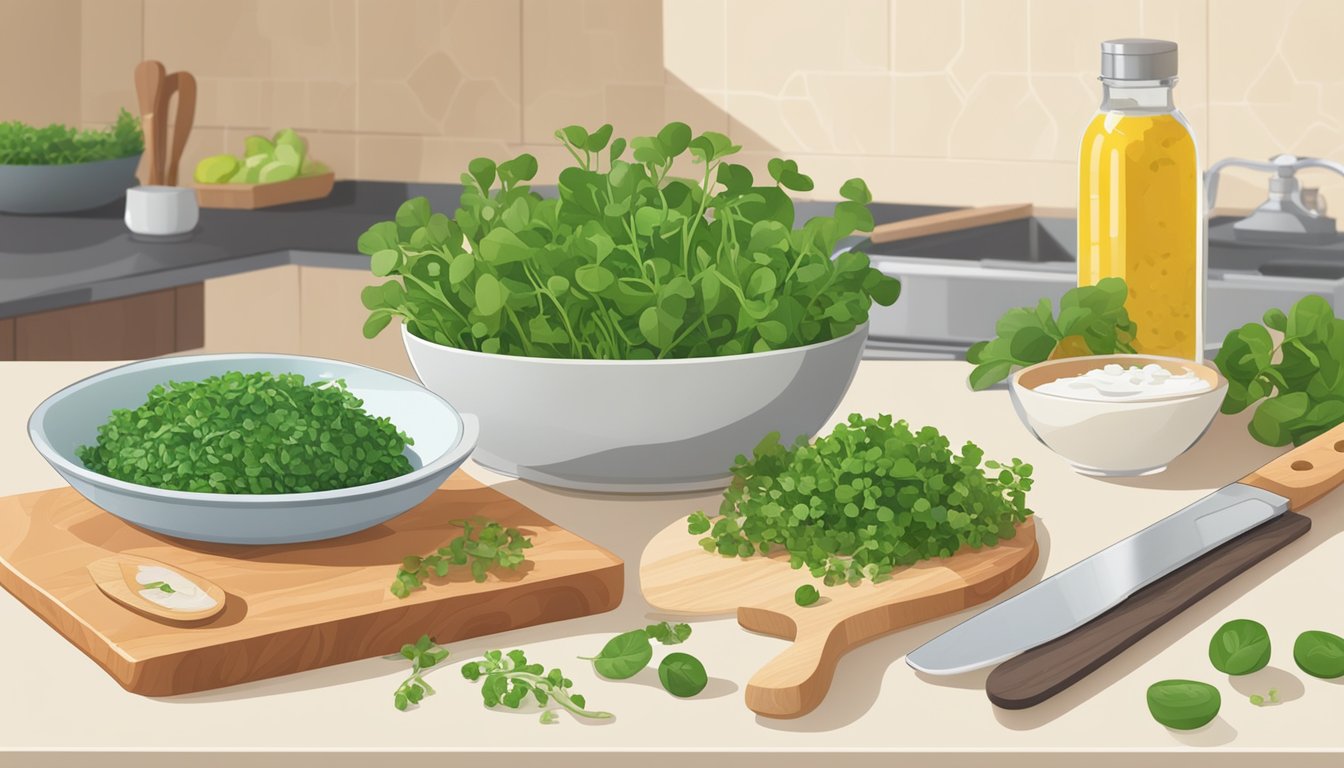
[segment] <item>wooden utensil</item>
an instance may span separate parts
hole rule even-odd
[[[869,236],[873,243],[879,244],[990,225],[1011,221],[1032,218],[1034,210],[1032,204],[1012,204],[969,208],[928,215],[875,226]]]
[[[135,70],[135,79],[147,160],[148,185],[162,184],[166,152],[164,141],[166,120],[166,74],[162,63],[154,60],[141,61]]]
[[[176,94],[177,102],[171,133],[171,144],[163,177],[163,183],[174,187],[178,182],[179,163],[194,123],[194,115],[197,97],[197,85],[194,77],[189,72],[181,71],[167,76],[166,83],[167,96],[164,100],[165,108],[171,95]]]
[[[87,569],[96,584],[103,593],[131,610],[152,615],[171,622],[194,622],[210,618],[224,610],[227,594],[217,585],[201,576],[190,573],[178,567],[147,558],[127,554],[103,558],[88,565]],[[143,588],[135,578],[141,566],[164,568],[176,572],[202,589],[216,603],[211,608],[194,611],[183,611],[167,608],[140,595]]]
[[[1033,518],[1018,526],[1015,537],[991,548],[963,551],[950,558],[927,561],[897,571],[891,580],[878,584],[819,586],[823,601],[808,607],[797,606],[793,598],[797,586],[818,583],[807,572],[790,568],[787,555],[741,559],[709,554],[698,546],[698,538],[687,533],[684,519],[659,532],[644,551],[640,568],[641,590],[651,606],[678,614],[702,615],[735,612],[740,625],[749,630],[793,640],[793,645],[763,667],[748,681],[746,705],[758,714],[778,718],[795,718],[813,710],[824,698],[840,658],[852,648],[896,630],[973,606],[997,595],[1027,575],[1036,563],[1038,551]]]
[[[133,692],[157,697],[202,690],[396,652],[404,643],[427,633],[442,643],[611,610],[621,602],[624,580],[623,561],[459,471],[425,503],[377,527],[338,539],[294,545],[250,546],[190,543],[148,533],[98,509],[69,487],[0,499],[0,584]],[[222,612],[191,627],[173,625],[129,610],[109,599],[90,579],[86,564],[123,554],[158,560],[219,586],[227,595]],[[388,590],[405,555],[432,552],[462,533],[451,521],[478,517],[521,529],[533,540],[522,569],[490,572],[485,583],[476,583],[463,567],[400,600]]]
[[[1239,482],[1287,497],[1290,511],[1250,531],[1144,588],[1103,615],[1069,633],[1007,661],[992,671],[986,682],[986,693],[994,704],[1017,710],[1039,704],[1090,674],[1143,637],[1270,554],[1307,532],[1311,521],[1298,513],[1344,482],[1344,425],[1340,425],[1254,471]]]

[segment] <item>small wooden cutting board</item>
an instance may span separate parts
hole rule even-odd
[[[133,692],[156,697],[198,691],[392,653],[426,633],[441,643],[612,610],[622,599],[624,565],[615,555],[561,528],[508,497],[458,471],[424,503],[386,523],[339,539],[290,545],[248,546],[187,542],[143,531],[99,509],[69,487],[0,499],[0,584]],[[174,624],[131,610],[102,592],[87,566],[113,556],[154,560],[203,578],[224,591],[224,608],[217,615],[189,625]],[[405,555],[430,553],[462,533],[451,521],[478,516],[520,529],[533,539],[524,564],[518,571],[492,570],[484,583],[475,583],[465,566],[400,600],[388,590]]]
[[[841,656],[853,648],[890,632],[971,607],[998,595],[1031,572],[1039,556],[1033,517],[1028,519],[1011,539],[991,548],[962,551],[950,558],[926,561],[897,571],[891,579],[880,584],[826,587],[805,571],[791,568],[786,554],[740,559],[705,552],[682,519],[658,533],[643,553],[640,569],[641,589],[649,603],[660,610],[689,615],[736,613],[740,625],[749,630],[795,641],[792,645],[755,674],[748,683],[745,699],[750,710],[767,717],[794,718],[815,710],[826,694]],[[796,605],[794,591],[806,583],[816,585],[823,599],[807,608]]]

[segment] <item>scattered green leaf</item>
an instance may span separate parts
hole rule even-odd
[[[1344,639],[1331,633],[1322,631],[1308,631],[1303,633],[1295,640],[1293,655],[1298,667],[1308,674],[1319,678],[1330,679],[1344,677]]]
[[[428,635],[423,635],[416,643],[403,645],[400,651],[400,655],[412,662],[411,673],[399,686],[394,694],[394,708],[403,711],[414,705],[418,705],[425,696],[431,695],[436,692],[423,677],[428,670],[448,657],[449,651],[436,645]]]
[[[700,693],[707,686],[708,678],[704,666],[698,659],[686,653],[674,652],[666,656],[659,665],[658,671],[659,679],[665,690],[675,696],[683,698],[692,697]]]
[[[812,605],[818,602],[820,598],[820,594],[815,586],[808,584],[799,587],[795,592],[794,598],[797,605],[805,607]]]
[[[561,670],[553,668],[547,673],[542,665],[530,663],[522,650],[500,651],[487,651],[482,660],[467,662],[462,668],[463,677],[471,682],[480,681],[485,706],[491,708],[501,705],[517,710],[530,696],[543,710],[539,719],[544,725],[556,722],[556,710],[550,705],[556,705],[577,717],[598,720],[607,720],[614,717],[611,713],[587,709],[585,698],[571,691],[572,681],[565,678]]]
[[[461,520],[453,522],[463,528],[463,533],[432,553],[424,556],[406,556],[390,589],[395,596],[405,599],[412,591],[422,588],[429,577],[446,577],[452,567],[467,565],[475,582],[485,582],[489,569],[498,567],[507,570],[516,570],[525,560],[524,550],[533,547],[530,539],[518,529],[501,525],[495,521]]]
[[[1278,690],[1274,688],[1270,688],[1266,696],[1255,694],[1249,696],[1249,702],[1256,706],[1263,706],[1266,704],[1273,704],[1280,703]]]
[[[1263,625],[1253,620],[1240,619],[1227,622],[1220,627],[1211,638],[1208,652],[1211,663],[1218,670],[1230,675],[1246,675],[1264,668],[1269,662],[1271,654],[1271,644],[1267,630]]]
[[[609,679],[627,679],[635,675],[649,663],[653,653],[647,632],[642,629],[636,629],[616,636],[606,643],[599,654],[594,657],[579,657],[592,661],[595,669],[600,675]]]
[[[168,594],[171,594],[177,592],[169,584],[163,581],[154,581],[142,584],[139,586],[143,590],[158,590]]]
[[[1188,680],[1173,679],[1154,683],[1147,689],[1147,702],[1150,712],[1155,720],[1166,727],[1179,730],[1193,730],[1204,726],[1216,718],[1221,706],[1221,697],[1219,691],[1209,684]]]

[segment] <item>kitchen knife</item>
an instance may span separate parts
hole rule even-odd
[[[1296,513],[1344,481],[1344,425],[1341,425],[1172,515],[1042,581],[1034,587],[988,609],[907,654],[907,663],[918,671],[933,675],[952,675],[993,665],[1065,634],[1091,621],[1145,586],[1240,535],[1293,509]]]

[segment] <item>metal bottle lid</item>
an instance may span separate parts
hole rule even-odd
[[[1164,80],[1176,77],[1178,59],[1177,44],[1171,41],[1136,38],[1125,38],[1101,42],[1101,78],[1111,80],[1134,80],[1141,81]]]

